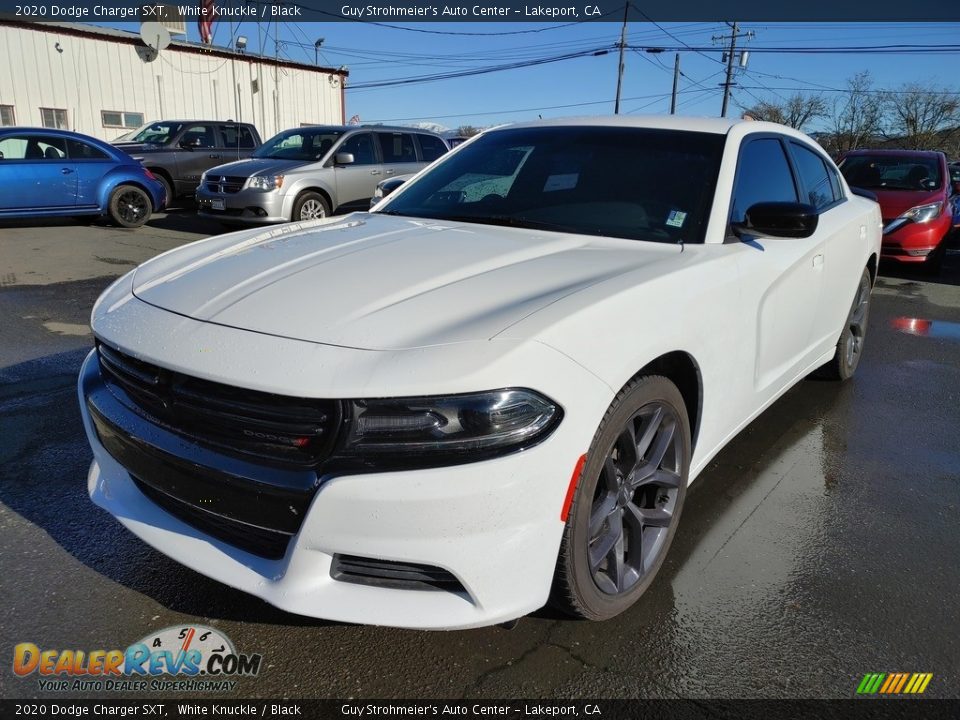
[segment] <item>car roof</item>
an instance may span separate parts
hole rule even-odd
[[[610,116],[593,116],[562,118],[518,123],[509,125],[512,128],[561,126],[586,127],[628,127],[658,129],[670,129],[718,134],[727,134],[733,126],[750,122],[751,128],[756,125],[757,131],[768,131],[772,128],[778,131],[789,130],[783,126],[764,122],[725,118],[697,117],[669,115],[614,115]]]
[[[443,137],[433,131],[421,128],[384,125],[347,125],[325,124],[321,124],[307,125],[298,127],[288,128],[279,132],[291,132],[299,130],[316,129],[322,129],[346,132],[363,130],[370,131],[405,132],[412,132]]]

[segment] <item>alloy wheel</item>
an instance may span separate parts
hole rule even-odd
[[[325,209],[320,201],[315,199],[308,199],[302,204],[300,211],[300,220],[311,220],[323,218],[326,216]]]
[[[141,192],[132,189],[122,193],[118,199],[118,213],[123,220],[129,223],[136,223],[148,213],[148,206],[146,198]]]

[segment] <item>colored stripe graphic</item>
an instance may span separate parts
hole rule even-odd
[[[856,694],[922,694],[932,679],[932,673],[869,673],[864,675],[856,690]]]

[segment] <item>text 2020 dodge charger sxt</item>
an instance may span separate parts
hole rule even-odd
[[[406,184],[372,213],[211,238],[163,254],[121,278],[104,293],[92,311],[96,346],[80,372],[79,395],[94,459],[88,478],[90,496],[143,540],[191,568],[296,613],[345,621],[423,628],[460,628],[506,622],[552,601],[574,614],[603,620],[628,608],[652,582],[675,533],[688,484],[735,434],[808,372],[848,379],[860,359],[881,235],[879,206],[852,193],[830,159],[806,135],[768,123],[653,117],[546,122],[492,130],[465,144]]]

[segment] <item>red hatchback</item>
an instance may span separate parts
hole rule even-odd
[[[850,186],[869,190],[876,194],[881,210],[884,226],[881,254],[883,258],[905,263],[921,263],[932,272],[939,272],[946,249],[945,240],[952,230],[951,196],[953,192],[946,156],[942,152],[895,150],[858,150],[847,153],[838,165]]]

